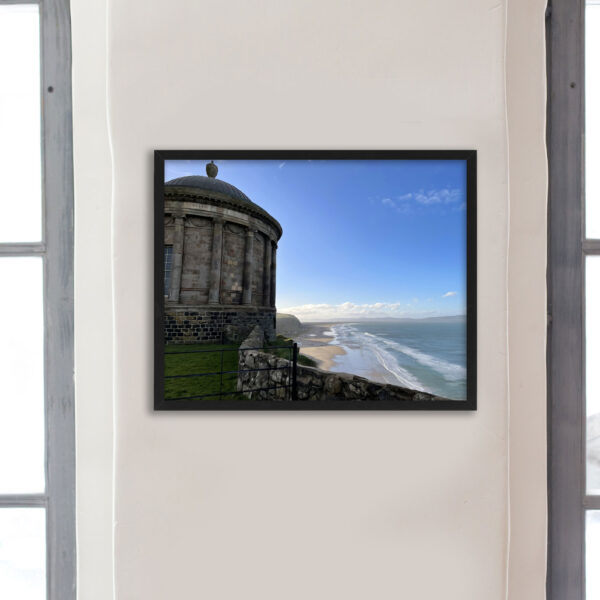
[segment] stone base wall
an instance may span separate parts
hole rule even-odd
[[[246,338],[258,324],[268,340],[275,340],[275,316],[276,312],[274,308],[247,307],[201,306],[167,306],[165,308],[164,331],[166,343],[190,344],[199,343],[238,343]]]
[[[369,401],[436,401],[449,399],[407,388],[375,382],[355,375],[329,372],[317,368],[304,366],[297,364],[297,379],[298,401],[334,401],[338,400]],[[290,401],[292,398],[291,387],[269,390],[251,391],[267,387],[292,385],[292,365],[289,360],[277,357],[259,350],[247,350],[243,348],[254,348],[264,345],[264,333],[257,327],[251,333],[249,337],[242,342],[239,352],[239,370],[273,368],[278,367],[278,370],[269,370],[242,372],[238,374],[237,390],[243,392],[248,399]]]

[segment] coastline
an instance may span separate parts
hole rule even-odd
[[[420,346],[418,334],[411,330],[411,324],[404,325],[408,330],[408,337],[416,334],[416,340],[409,345],[398,332],[398,328],[389,335],[385,327],[375,325],[369,332],[356,321],[331,321],[299,323],[294,332],[288,334],[297,342],[301,353],[315,360],[319,369],[335,373],[346,373],[356,375],[378,383],[389,384],[451,398],[463,399],[464,394],[462,378],[464,369],[459,362],[436,354]],[[404,333],[400,327],[400,334]]]
[[[407,387],[380,364],[373,361],[370,353],[365,354],[363,348],[352,345],[348,346],[336,343],[336,337],[325,333],[334,327],[344,325],[344,322],[304,323],[302,332],[294,337],[299,346],[299,351],[317,361],[317,367],[325,371],[349,373],[363,377],[379,383],[385,383]]]
[[[304,323],[302,332],[294,337],[299,346],[299,351],[303,354],[317,361],[318,368],[327,371],[331,371],[336,366],[335,357],[347,354],[346,351],[342,346],[332,343],[335,337],[325,335],[325,332],[331,329],[334,324],[330,323]]]

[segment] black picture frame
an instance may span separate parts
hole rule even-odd
[[[382,410],[475,411],[477,407],[477,150],[154,150],[154,411],[186,410],[235,411],[254,410]],[[165,319],[164,282],[164,193],[165,161],[178,160],[227,160],[387,160],[463,160],[466,165],[466,379],[467,392],[465,400],[440,400],[434,401],[412,400],[403,401],[375,400],[340,400],[308,401],[250,400],[244,403],[237,400],[165,400],[165,359],[164,352],[165,340],[164,329]]]

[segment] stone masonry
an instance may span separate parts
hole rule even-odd
[[[165,316],[165,342],[182,344],[197,343],[201,341],[205,343],[238,343],[244,339],[259,322],[268,339],[273,339],[275,335],[275,309],[245,309],[239,306],[237,310],[218,310],[222,307],[191,307],[170,307]]]

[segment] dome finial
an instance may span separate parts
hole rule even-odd
[[[214,161],[212,161],[206,165],[206,172],[208,176],[212,178],[216,178],[218,171],[218,167],[214,163]]]

